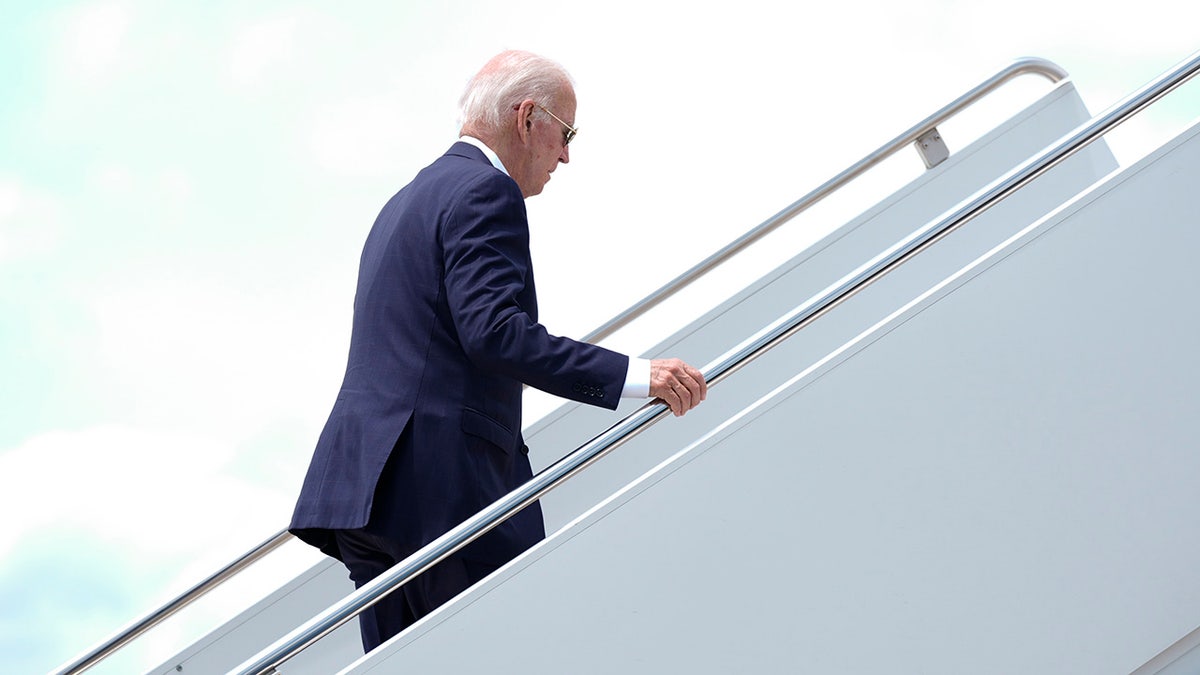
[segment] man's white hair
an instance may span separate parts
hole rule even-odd
[[[491,59],[469,82],[459,102],[459,129],[469,128],[486,131],[496,134],[501,132],[508,111],[527,98],[548,108],[552,107],[555,97],[565,85],[574,84],[568,72],[556,62],[529,52],[514,50],[504,52]]]

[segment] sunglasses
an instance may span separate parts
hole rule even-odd
[[[563,145],[567,147],[577,134],[577,129],[571,126],[561,119],[548,109],[540,104],[536,105],[558,122],[564,127],[563,136]]]

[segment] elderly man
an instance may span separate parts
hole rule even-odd
[[[471,81],[461,100],[461,139],[386,203],[368,236],[361,256],[347,371],[333,410],[319,439],[290,526],[295,535],[343,562],[359,587],[532,477],[521,433],[522,382],[568,399],[614,409],[622,396],[660,398],[681,416],[706,397],[706,384],[700,371],[677,359],[643,360],[550,334],[539,324],[524,199],[541,192],[559,163],[567,164],[577,104],[569,75],[556,62],[515,50],[493,57]],[[369,651],[544,537],[540,508],[536,503],[385,598],[359,617],[364,648]]]

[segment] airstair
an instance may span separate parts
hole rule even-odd
[[[156,668],[151,673],[719,673],[836,672],[1174,674],[1200,672],[1200,503],[1199,286],[1191,261],[1200,244],[1200,125],[1193,125],[1131,165],[1119,166],[1103,135],[1192,78],[1200,68],[1197,54],[1102,113],[1091,116],[1064,70],[1040,59],[1020,59],[922,121],[588,336],[602,340],[895,153],[916,147],[925,173],[722,300],[641,355],[675,355],[703,367],[712,387],[706,404],[665,424],[666,406],[626,401],[616,413],[571,403],[558,406],[525,428],[536,479],[356,592],[339,563],[324,559]],[[543,503],[549,537],[370,655],[360,652],[355,612],[537,498]],[[1019,76],[1048,80],[1050,90],[968,146],[950,153],[938,126]],[[290,536],[283,532],[60,670],[64,674],[86,671],[208,591],[279,548]]]

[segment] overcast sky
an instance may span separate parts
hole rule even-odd
[[[415,2],[6,2],[0,27],[0,514],[0,672],[42,672],[61,664],[285,526],[314,442],[334,397],[344,368],[357,257],[365,234],[383,201],[454,141],[456,100],[467,77],[505,47],[534,50],[562,62],[577,79],[579,137],[543,195],[529,202],[542,317],[555,333],[580,336],[1022,55],[1045,57],[1065,68],[1095,114],[1199,49],[1194,8],[1170,0],[1150,0],[1101,11],[1092,3],[843,2],[816,9],[780,2]],[[1177,132],[1200,111],[1194,85],[1176,94],[1124,133],[1130,150]],[[180,647],[167,635],[138,653],[149,666]],[[1017,91],[1029,103],[1051,86],[1035,78]],[[611,346],[635,352],[651,344],[631,334]],[[947,133],[952,152],[965,142]],[[798,223],[815,232],[830,223]]]

